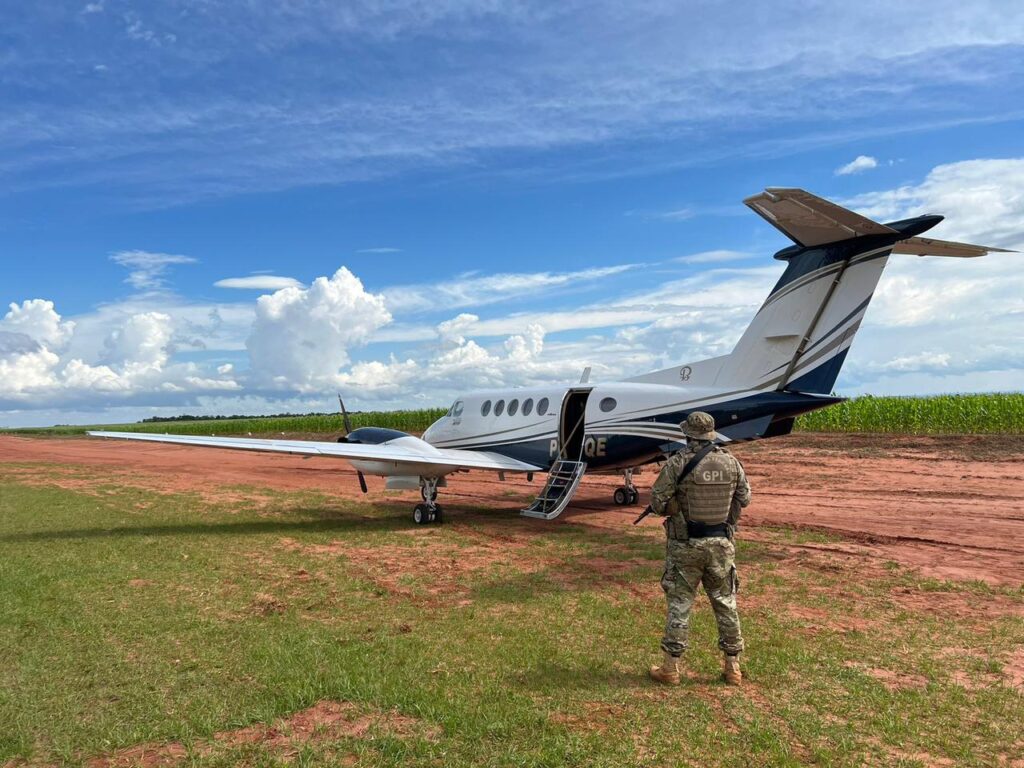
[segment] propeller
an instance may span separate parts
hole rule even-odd
[[[339,391],[338,396],[339,405],[343,420],[346,437],[352,430],[349,415],[344,405],[342,397]]]
[[[338,396],[339,406],[342,415],[346,438],[352,431],[350,417],[344,405],[342,397],[339,391]],[[368,490],[364,475],[360,470],[357,470],[357,475],[362,493],[367,494]]]

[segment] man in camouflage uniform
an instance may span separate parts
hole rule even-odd
[[[680,425],[687,438],[687,446],[669,459],[652,487],[651,506],[653,512],[666,517],[667,548],[665,569],[661,584],[667,598],[668,608],[665,634],[662,642],[663,664],[650,669],[650,676],[658,682],[675,685],[680,681],[679,657],[687,647],[690,611],[699,587],[702,583],[712,605],[718,627],[719,647],[724,653],[723,676],[728,684],[739,685],[742,680],[738,657],[744,646],[736,604],[737,580],[732,539],[738,523],[741,509],[749,504],[751,493],[742,465],[724,448],[715,446],[681,482],[680,476],[689,460],[718,437],[713,418],[705,412],[694,412]]]

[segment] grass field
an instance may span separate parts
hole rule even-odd
[[[882,432],[912,434],[1024,434],[1024,393],[995,393],[918,397],[860,397],[798,418],[796,431],[861,432]],[[309,416],[144,423],[120,425],[70,426],[0,430],[23,434],[56,435],[76,435],[91,429],[101,429],[195,435],[272,435],[340,434],[343,429],[341,416],[332,414]],[[411,432],[422,432],[445,412],[444,407],[411,411],[352,413],[352,427],[369,426],[389,427]]]
[[[158,494],[126,486],[100,467],[73,477],[45,465],[3,464],[0,475],[0,765],[44,764],[345,765],[387,766],[862,765],[998,765],[1021,756],[1024,697],[1005,682],[1007,660],[1024,644],[1023,594],[1017,590],[921,579],[893,564],[872,566],[807,550],[806,544],[830,540],[824,535],[767,530],[767,541],[740,543],[747,682],[739,691],[719,683],[712,615],[703,602],[693,616],[693,647],[685,658],[689,676],[678,689],[659,688],[645,680],[646,665],[656,658],[663,605],[658,583],[663,548],[657,530],[603,531],[581,525],[536,526],[501,513],[479,514],[452,509],[448,525],[423,529],[408,523],[405,502],[358,503],[312,494],[232,489],[233,502],[213,505],[192,494]]]

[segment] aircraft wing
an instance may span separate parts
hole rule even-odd
[[[745,204],[799,245],[809,247],[865,235],[878,234],[896,234],[896,230],[874,221],[801,189],[779,188],[767,188],[764,192],[745,199]]]
[[[360,461],[394,463],[396,471],[404,465],[409,467],[409,474],[422,474],[421,468],[436,468],[441,473],[464,469],[478,469],[513,472],[545,471],[541,467],[533,465],[492,452],[436,448],[417,438],[411,436],[377,445],[366,444],[205,436],[191,436],[147,433],[92,431],[88,435],[98,437],[252,451],[330,457]]]
[[[893,253],[902,254],[971,258],[985,255],[990,252],[1013,252],[1007,249],[998,248],[920,237],[911,237],[896,244],[893,248]]]

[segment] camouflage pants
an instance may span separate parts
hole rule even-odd
[[[738,654],[744,647],[736,604],[736,590],[738,583],[735,566],[735,550],[731,541],[723,536],[684,541],[669,540],[664,574],[661,583],[666,594],[668,606],[665,634],[661,646],[667,653],[678,656],[687,648],[690,612],[700,585],[703,584],[714,612],[718,628],[719,648],[727,654]]]

